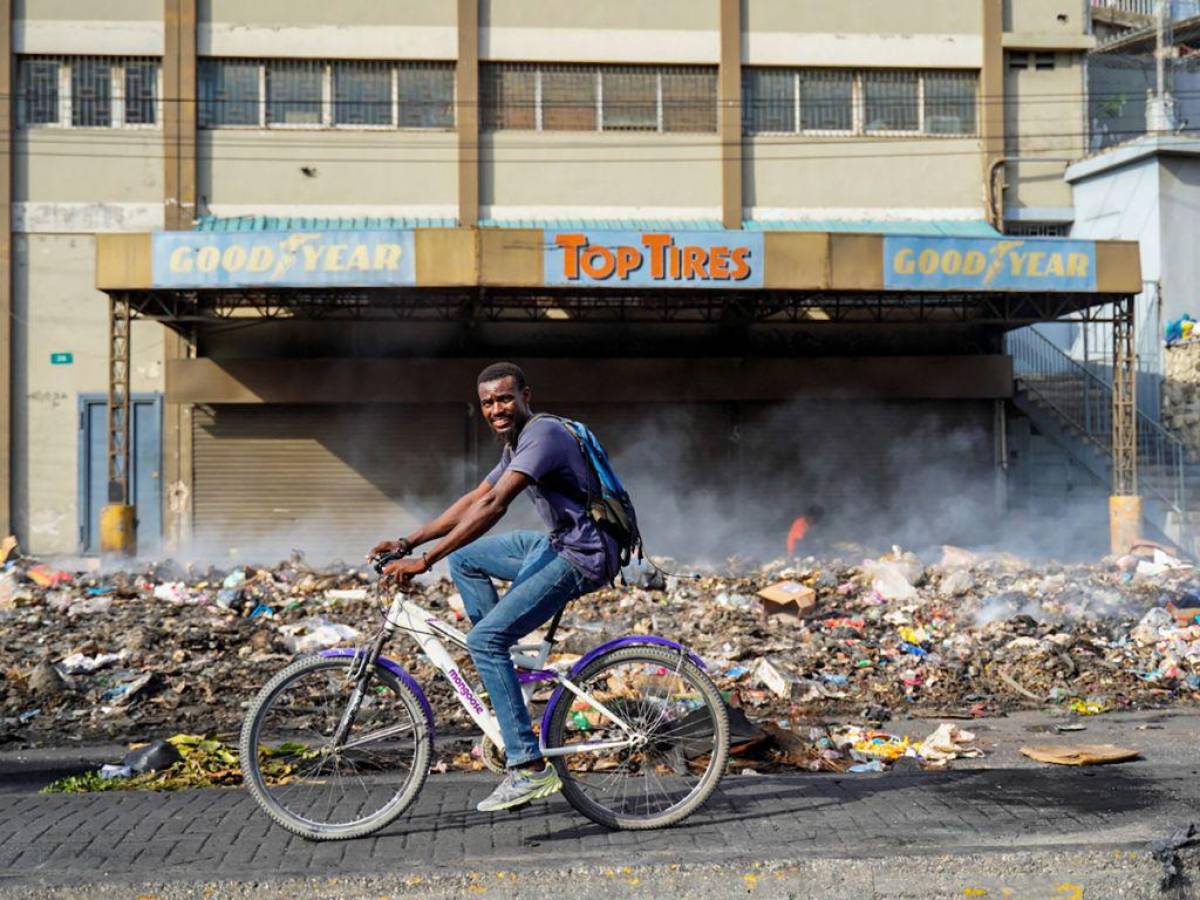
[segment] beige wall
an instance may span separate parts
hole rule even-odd
[[[1084,33],[1085,27],[1083,4],[1080,0],[1004,0],[1004,31],[1019,33],[1034,33],[1074,37]]]
[[[982,27],[980,3],[972,0],[905,0],[901,2],[884,2],[869,0],[743,0],[744,31],[820,32],[877,34],[940,33],[978,33]]]
[[[112,20],[135,21],[142,20],[161,21],[163,14],[163,0],[86,0],[13,0],[13,15],[15,19],[84,20]]]
[[[745,202],[748,208],[794,207],[802,211],[837,209],[893,210],[896,218],[912,218],[910,211],[921,210],[976,210],[972,218],[983,218],[981,178],[979,168],[979,139],[956,139],[888,141],[865,138],[844,138],[811,144],[818,139],[806,136],[803,144],[785,136],[752,138],[747,143]],[[878,217],[877,212],[864,217]]]
[[[1081,54],[1060,51],[1055,54],[1055,70],[1009,69],[1009,52],[1005,56],[1006,157],[1080,157],[1084,150],[1083,66]],[[1005,193],[1006,208],[1066,208],[1072,205],[1071,189],[1063,178],[1067,163],[1061,161],[1040,163],[1027,161],[1007,164],[1006,179],[1009,185]]]
[[[200,22],[225,22],[243,24],[281,24],[293,26],[335,25],[454,25],[456,20],[455,4],[446,0],[341,0],[332,3],[327,0],[197,0],[197,14]]]
[[[645,29],[716,30],[719,26],[719,0],[615,0],[596,2],[589,0],[566,0],[532,3],[527,0],[480,0],[480,27],[582,29]]]
[[[410,131],[260,130],[221,129],[199,132],[198,193],[208,207],[254,204],[266,204],[405,207],[448,207],[445,213],[413,211],[417,214],[454,216],[457,187],[457,152],[453,131]],[[405,209],[398,208],[378,214],[405,215]],[[316,176],[305,176],[301,167],[315,168]]]
[[[667,210],[679,210],[681,216],[720,218],[721,200],[720,148],[715,134],[682,135],[621,133],[523,132],[514,131],[486,134],[481,137],[483,161],[480,172],[481,217],[507,218],[542,215],[569,215],[594,218],[647,215],[671,215]],[[529,207],[547,208],[542,212],[529,211]]]
[[[78,541],[78,395],[107,392],[108,339],[107,297],[94,289],[95,241],[87,235],[16,235],[13,247],[14,353],[13,366],[14,418],[13,441],[14,507],[21,517],[16,524],[23,549],[39,554],[76,552]],[[131,385],[133,392],[161,392],[163,388],[162,327],[154,323],[135,323],[133,331]],[[72,365],[50,365],[51,352],[70,351],[75,357]]]
[[[14,130],[15,150],[13,184],[13,201],[150,201],[161,203],[163,192],[162,134],[160,129],[119,129],[34,128]]]

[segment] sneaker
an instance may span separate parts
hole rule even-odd
[[[513,808],[551,795],[561,790],[562,784],[555,767],[547,762],[541,771],[530,771],[519,769],[512,769],[491,795],[477,805],[477,809],[482,812],[490,812]]]

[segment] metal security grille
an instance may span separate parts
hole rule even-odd
[[[1018,222],[1010,221],[1005,223],[1004,232],[1010,235],[1028,237],[1068,237],[1072,224],[1068,222]]]
[[[977,133],[978,75],[972,71],[919,71],[757,68],[743,69],[743,129],[748,134],[791,133],[973,135]]]
[[[501,63],[481,67],[481,124],[487,130],[699,132],[717,131],[717,70],[712,67],[585,65],[548,65]]]
[[[151,58],[84,56],[21,56],[17,66],[17,101],[18,123],[21,127],[135,127],[154,126],[159,122],[160,60]]]
[[[199,61],[199,124],[202,128],[239,127],[317,128],[321,127],[450,129],[454,127],[454,67],[452,63],[413,61],[384,61],[260,60],[209,58]]]

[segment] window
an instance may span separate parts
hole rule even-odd
[[[441,65],[404,65],[398,69],[399,103],[399,127],[426,128],[453,128],[455,123],[453,106],[454,90],[454,67]]]
[[[869,132],[885,131],[892,132],[918,131],[919,118],[919,80],[916,73],[894,72],[867,72],[863,78],[865,117],[865,130]]]
[[[802,128],[807,131],[827,131],[844,132],[853,130],[853,73],[840,70],[810,70],[800,72],[798,76],[799,86],[799,98]]]
[[[972,73],[951,72],[925,75],[923,84],[924,94],[923,98],[925,131],[934,134],[973,134],[976,130],[976,79]]]
[[[237,127],[454,128],[454,66],[449,63],[366,61],[202,59],[199,70],[199,123],[202,128]]]
[[[549,70],[540,73],[542,127],[547,130],[593,131],[597,129],[597,78],[593,72],[581,69]]]
[[[486,130],[640,131],[663,132],[715,132],[717,128],[717,72],[713,67],[686,67],[504,64],[485,65],[481,70],[481,123]]]
[[[63,127],[119,127],[152,126],[157,124],[160,62],[156,59],[88,56],[58,57],[23,56],[19,58],[17,76],[18,123],[22,127],[52,126]]]
[[[1027,70],[1029,67],[1029,60],[1030,54],[1025,52],[1008,52],[1008,68],[1011,70]]]
[[[1039,52],[1035,54],[1035,69],[1040,70],[1051,70],[1055,69],[1056,61],[1056,55],[1052,52]]]
[[[748,68],[743,71],[743,128],[746,134],[793,133],[867,134],[886,133],[941,135],[972,135],[977,133],[977,73],[972,71],[915,71],[818,69]]]
[[[743,81],[743,115],[745,119],[745,130],[751,133],[768,132],[780,132],[788,133],[796,131],[795,118],[796,109],[795,94],[796,72],[784,69],[751,69],[746,71]]]
[[[200,64],[198,87],[199,99],[198,122],[200,127],[239,126],[259,125],[259,100],[260,78],[259,65],[253,62],[238,60],[202,60]]]
[[[59,94],[59,79],[60,61],[51,59],[23,59],[20,64],[19,81],[19,93],[22,103],[23,111],[22,119],[25,125],[37,125],[56,124],[60,121]]]
[[[333,64],[333,121],[335,125],[366,126],[390,126],[392,122],[392,72],[389,64],[370,62],[343,62]]]
[[[1023,222],[1007,221],[1004,226],[1005,234],[1026,237],[1066,237],[1070,235],[1071,223],[1067,222]]]
[[[644,71],[618,71],[605,71],[601,77],[602,103],[602,129],[607,130],[625,130],[658,131],[658,80],[655,73]]]
[[[155,123],[158,66],[157,62],[143,60],[127,62],[124,68],[124,117],[127,124],[149,125]]]
[[[320,125],[322,120],[322,106],[323,68],[322,64],[306,61],[271,61],[266,64],[267,125]]]

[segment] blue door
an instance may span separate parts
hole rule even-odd
[[[130,444],[132,449],[130,465],[131,503],[136,507],[137,527],[137,545],[139,554],[154,554],[160,549],[162,538],[162,423],[160,395],[135,395],[131,400]],[[83,552],[92,553],[99,551],[99,518],[101,509],[108,503],[107,466],[107,399],[101,395],[80,395],[80,544]]]

